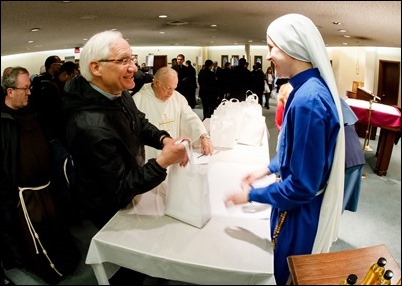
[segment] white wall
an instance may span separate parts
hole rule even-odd
[[[386,60],[400,62],[401,60],[401,48],[369,47],[339,47],[337,48],[327,48],[329,56],[332,61],[335,78],[337,83],[338,91],[341,94],[346,94],[346,91],[351,91],[352,87],[353,81],[359,81],[364,82],[364,88],[375,94],[377,93],[378,83],[379,60]],[[401,79],[399,83],[398,102],[397,106],[401,106]]]
[[[178,54],[182,54],[185,56],[185,60],[189,60],[193,63],[196,63],[196,58],[202,54],[202,47],[179,47],[164,46],[160,47],[132,47],[133,54],[138,54],[138,64],[144,63],[147,55],[151,54],[158,55],[167,55],[168,66],[171,62],[171,58],[176,58]]]
[[[370,90],[376,95],[378,83],[378,70],[379,60],[401,61],[401,48],[366,47],[332,47],[327,49],[331,60],[339,93],[345,95],[347,90],[352,91],[353,81],[359,81],[364,82],[365,89]],[[241,59],[243,56],[247,57],[245,46],[239,45],[234,46],[206,47],[185,47],[177,46],[173,47],[169,46],[155,47],[132,47],[133,53],[138,55],[138,63],[140,64],[146,61],[146,56],[150,54],[159,55],[166,55],[169,63],[171,59],[176,57],[179,53],[184,54],[187,60],[191,60],[193,64],[197,62],[197,58],[201,59],[202,65],[207,58],[221,63],[221,55],[228,55],[230,61],[231,55],[238,55]],[[1,72],[8,66],[22,66],[28,69],[31,74],[37,74],[41,65],[43,65],[47,57],[54,54],[62,58],[74,56],[77,60],[81,54],[76,54],[73,49],[65,49],[63,50],[45,51],[33,53],[20,54],[1,57]],[[250,57],[248,60],[250,63],[250,70],[254,62],[254,56],[258,55],[263,57],[263,70],[264,72],[271,63],[266,60],[267,48],[265,45],[250,45]],[[398,102],[398,106],[401,106],[401,82],[399,86]],[[197,65],[198,71],[201,65]]]
[[[364,77],[366,67],[365,62],[365,49],[361,47],[354,48],[348,47],[342,48],[327,48],[330,60],[332,60],[332,64],[339,94],[346,95],[346,91],[351,91],[352,87],[353,81],[365,82]]]
[[[230,46],[210,47],[206,48],[202,47],[178,47],[165,46],[159,47],[132,47],[133,54],[137,54],[139,66],[142,62],[146,62],[146,56],[150,54],[159,55],[167,55],[168,64],[170,64],[170,60],[181,53],[185,55],[185,59],[195,63],[198,57],[202,57],[202,65],[208,58],[221,64],[221,55],[228,55],[229,59],[234,55],[238,55],[240,58],[246,55],[244,46],[239,45],[235,46]],[[20,54],[1,57],[1,72],[8,66],[15,66],[19,65],[25,67],[32,74],[37,74],[41,65],[43,65],[47,57],[51,55],[58,55],[63,60],[67,57],[75,57],[75,59],[80,59],[80,53],[76,54],[73,49],[61,49],[63,50],[44,51],[40,52]],[[270,63],[265,60],[267,51],[266,46],[250,46],[250,70],[254,61],[254,55],[263,56],[263,70],[265,71],[269,64]]]

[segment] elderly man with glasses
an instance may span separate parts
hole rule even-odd
[[[76,168],[76,188],[84,211],[97,228],[101,228],[119,210],[125,207],[131,202],[135,195],[145,193],[164,181],[167,175],[167,167],[172,164],[179,163],[186,166],[188,159],[184,146],[180,144],[176,144],[168,132],[159,129],[149,122],[144,113],[138,110],[128,91],[134,87],[134,74],[137,70],[129,43],[125,40],[120,32],[114,31],[105,31],[94,35],[89,39],[80,56],[80,67],[81,75],[74,78],[65,86],[63,100],[63,107],[66,117],[66,137],[67,145],[74,159]],[[145,144],[162,150],[158,157],[145,161],[144,150]]]
[[[172,139],[169,133],[156,127],[148,121],[144,113],[138,110],[129,92],[135,86],[134,75],[137,70],[131,48],[129,44],[118,31],[104,31],[91,37],[83,48],[80,58],[80,67],[81,75],[74,78],[65,86],[63,100],[63,108],[66,118],[66,137],[67,145],[74,159],[76,170],[76,186],[77,196],[84,212],[97,228],[102,228],[116,212],[130,204],[135,196],[149,191],[164,181],[167,175],[167,167],[173,164],[178,163],[183,166],[187,164],[189,159],[183,144],[175,144],[178,140]],[[136,283],[141,284],[146,276],[122,267],[110,280],[111,284],[115,283],[119,284]],[[158,157],[145,161],[144,145],[147,145],[162,150]]]

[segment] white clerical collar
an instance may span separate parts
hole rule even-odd
[[[117,95],[109,93],[103,90],[94,84],[90,82],[91,87],[95,89],[97,91],[111,100],[115,100],[116,98],[121,96],[121,92]]]

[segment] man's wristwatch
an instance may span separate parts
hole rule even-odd
[[[200,136],[200,138],[201,140],[205,138],[206,139],[210,139],[209,133],[208,135],[207,133]]]

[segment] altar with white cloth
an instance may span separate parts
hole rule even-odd
[[[249,146],[237,144],[233,149],[219,151],[214,155],[198,159],[207,161],[208,167],[208,176],[212,216],[209,222],[201,229],[164,215],[164,190],[167,184],[161,184],[157,190],[143,194],[133,207],[118,212],[92,239],[86,260],[93,268],[99,284],[104,285],[109,284],[108,280],[117,270],[121,266],[155,277],[197,284],[234,285],[275,284],[273,273],[273,257],[269,225],[270,205],[251,203],[227,208],[224,203],[224,198],[227,193],[239,187],[240,180],[246,172],[266,166],[269,162],[268,140],[264,140],[264,144],[260,146]],[[267,184],[275,180],[275,176],[271,175],[261,180],[257,184]]]

